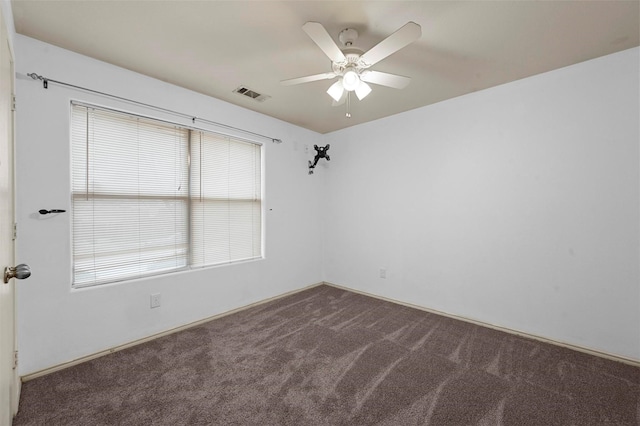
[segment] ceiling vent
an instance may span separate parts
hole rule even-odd
[[[261,94],[244,86],[241,86],[234,90],[234,92],[255,100],[259,102],[262,102],[270,98],[270,96]]]

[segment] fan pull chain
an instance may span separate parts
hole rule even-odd
[[[346,115],[345,113],[346,118],[351,118],[350,107],[350,96],[351,92],[349,91],[347,92],[346,105]]]

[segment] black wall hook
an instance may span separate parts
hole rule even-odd
[[[42,209],[38,212],[42,215],[44,215],[52,213],[62,213],[66,212],[66,210],[60,209],[54,209],[50,210]]]

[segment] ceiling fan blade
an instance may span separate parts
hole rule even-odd
[[[325,73],[308,76],[291,79],[280,81],[281,85],[288,86],[300,84],[310,82],[321,80],[331,79],[336,77],[336,73]]]
[[[413,22],[409,22],[385,39],[383,40],[361,56],[360,59],[367,67],[371,66],[406,46],[421,37],[421,26]]]
[[[369,70],[365,70],[359,75],[362,81],[398,89],[403,89],[410,83],[411,78],[398,75],[375,71]]]
[[[320,48],[329,58],[332,62],[339,63],[346,63],[346,58],[343,53],[325,29],[319,22],[305,22],[302,28],[307,34]]]

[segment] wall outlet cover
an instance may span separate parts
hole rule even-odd
[[[151,294],[150,299],[150,306],[151,308],[155,308],[160,307],[161,301],[161,296],[158,292],[158,294]]]

